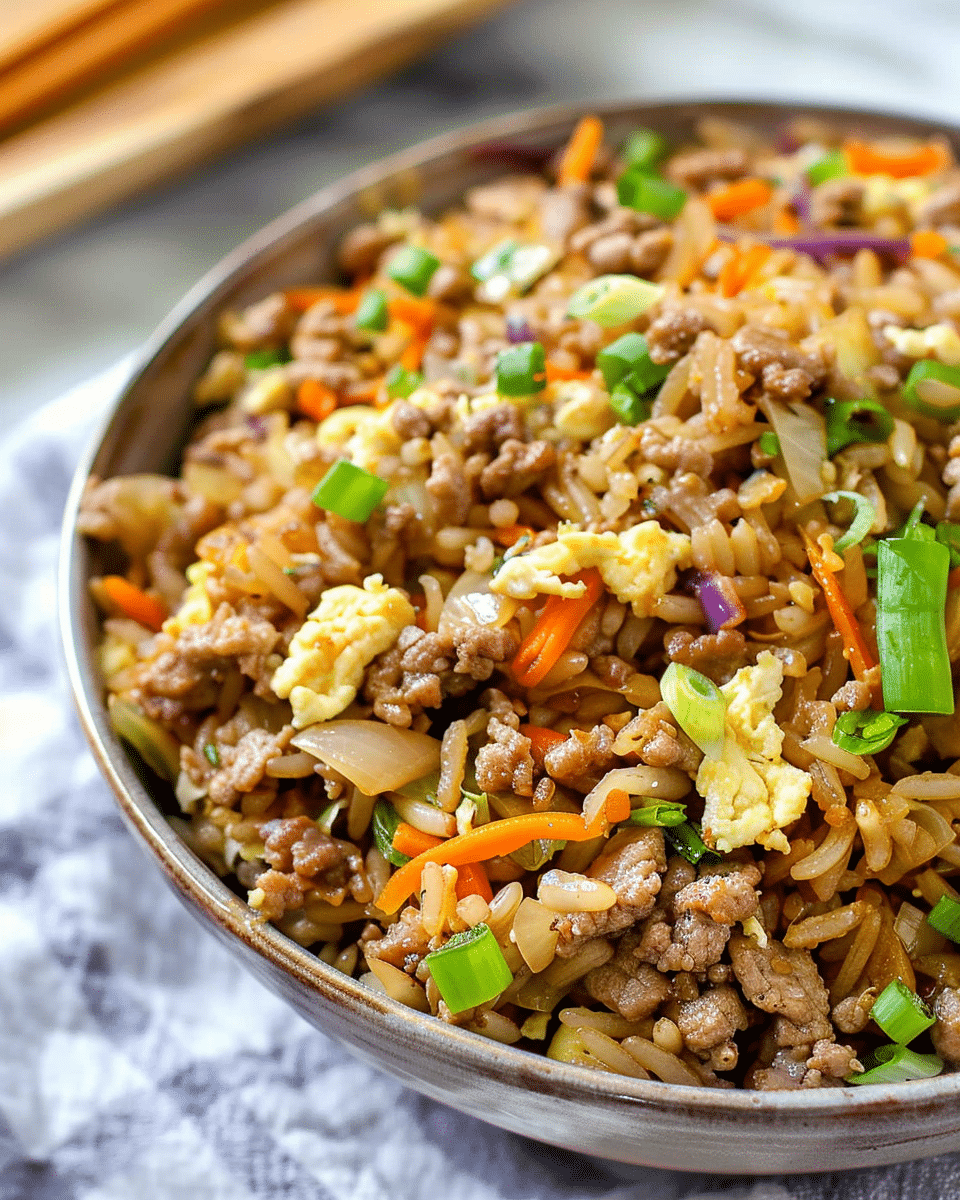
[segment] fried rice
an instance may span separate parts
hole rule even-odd
[[[141,475],[89,481],[80,529],[123,550],[127,572],[90,583],[104,616],[99,658],[115,730],[174,791],[182,838],[262,916],[323,960],[409,1006],[502,1042],[600,1070],[697,1086],[796,1089],[932,1074],[960,1064],[960,891],[960,738],[950,681],[960,642],[960,360],[960,169],[940,142],[868,140],[804,119],[781,130],[775,145],[753,130],[705,120],[696,144],[669,147],[650,130],[609,146],[591,117],[537,169],[496,146],[506,172],[442,215],[387,210],[343,240],[340,284],[306,283],[220,317],[220,348],[196,385],[197,422],[177,479]],[[885,565],[900,553],[926,575],[909,605]]]

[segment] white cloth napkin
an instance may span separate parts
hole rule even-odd
[[[61,514],[78,451],[125,374],[122,365],[45,409],[0,443],[0,1200],[273,1200],[437,1200],[700,1200],[721,1193],[730,1200],[942,1200],[960,1195],[960,1154],[886,1169],[824,1176],[729,1180],[656,1170],[622,1168],[526,1141],[435,1104],[351,1058],[243,971],[186,913],[124,829],[107,786],[99,777],[75,719],[59,654],[53,582]]]

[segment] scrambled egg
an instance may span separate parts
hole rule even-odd
[[[684,534],[664,530],[653,520],[640,523],[619,534],[608,531],[600,534],[581,531],[574,525],[560,525],[557,541],[508,559],[491,582],[491,591],[516,599],[529,599],[539,594],[557,595],[569,598],[579,597],[585,590],[586,584],[560,579],[596,566],[608,589],[622,602],[631,604],[636,615],[648,616],[654,602],[675,586],[676,571],[691,565],[690,538]]]
[[[392,646],[402,629],[415,621],[415,610],[401,591],[386,586],[379,574],[365,579],[363,589],[352,585],[342,585],[329,589],[292,639],[286,660],[277,668],[271,681],[272,690],[282,699],[290,698],[294,716],[293,723],[297,729],[333,718],[352,702],[362,681],[364,670],[375,657]]]
[[[609,396],[593,383],[578,380],[556,382],[553,389],[553,399],[558,406],[554,421],[556,429],[565,437],[575,440],[589,441],[601,436],[617,422],[610,406]]]
[[[864,217],[872,221],[886,216],[897,215],[905,209],[915,222],[918,218],[923,204],[930,195],[931,185],[927,179],[918,178],[896,179],[884,174],[869,175],[863,179],[864,191],[861,207]]]
[[[950,323],[938,323],[922,329],[902,328],[892,325],[884,327],[884,334],[901,354],[914,358],[925,358],[934,357],[947,366],[960,366],[960,336]]]
[[[340,454],[362,469],[376,473],[380,458],[398,453],[403,442],[391,423],[392,405],[386,409],[378,410],[368,405],[353,405],[336,410],[318,425],[316,433],[317,442],[322,447],[334,446]]]
[[[782,692],[783,665],[773,654],[766,650],[759,655],[755,666],[743,667],[721,690],[727,701],[725,743],[720,759],[704,758],[696,778],[696,789],[705,801],[703,828],[705,842],[724,852],[757,842],[766,848],[786,853],[790,846],[781,830],[802,815],[812,786],[809,774],[783,761],[781,754],[783,735],[772,714]]]
[[[185,592],[177,612],[165,620],[162,627],[163,632],[175,637],[180,634],[186,625],[208,623],[213,617],[212,605],[206,590],[206,581],[215,568],[212,563],[201,560],[190,565],[187,569],[186,574],[189,585]]]

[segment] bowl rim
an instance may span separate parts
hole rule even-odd
[[[251,235],[204,274],[146,340],[98,422],[76,468],[63,516],[57,586],[61,643],[74,704],[90,748],[127,821],[167,877],[194,907],[205,910],[218,926],[334,1006],[347,1005],[401,1033],[411,1046],[424,1040],[440,1044],[464,1066],[481,1074],[548,1083],[555,1094],[572,1097],[589,1092],[593,1099],[642,1105],[645,1109],[672,1112],[687,1109],[731,1117],[741,1114],[808,1115],[815,1118],[922,1113],[960,1096],[960,1072],[908,1083],[771,1092],[688,1086],[627,1077],[557,1061],[492,1040],[411,1009],[341,973],[263,921],[183,842],[139,779],[109,726],[101,687],[80,618],[86,581],[82,577],[83,539],[76,529],[80,498],[92,466],[114,421],[140,380],[200,305],[226,293],[249,261],[297,234],[305,223],[383,179],[466,150],[479,143],[547,133],[553,125],[571,125],[587,111],[607,120],[631,115],[656,121],[657,115],[678,109],[700,110],[749,122],[751,113],[893,123],[944,136],[960,148],[960,126],[922,113],[786,99],[685,96],[546,105],[494,117],[438,135],[368,164],[323,187]]]

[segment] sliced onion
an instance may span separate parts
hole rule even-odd
[[[301,731],[291,741],[297,748],[307,752],[341,773],[366,795],[376,795],[396,789],[439,769],[440,742],[426,734],[390,726],[374,720],[354,720],[346,719],[316,724]]]
[[[826,490],[821,473],[826,457],[826,429],[823,417],[811,406],[804,404],[789,406],[777,400],[769,399],[764,401],[763,408],[778,438],[787,473],[799,504],[805,504],[823,495]]]
[[[512,344],[520,344],[530,342],[534,342],[538,339],[525,317],[508,315],[506,319],[506,330],[507,340]]]
[[[559,933],[552,926],[557,914],[531,897],[525,897],[521,903],[514,918],[511,937],[531,971],[536,974],[546,969],[554,959]]]
[[[824,502],[837,503],[845,499],[854,506],[854,516],[848,529],[834,544],[834,551],[841,555],[849,548],[860,543],[870,531],[876,518],[876,509],[868,499],[859,493],[850,491],[834,491],[822,496]]]
[[[501,628],[513,617],[520,605],[519,601],[490,592],[491,575],[466,570],[458,579],[448,594],[439,619],[438,630],[441,636],[449,636],[456,628],[482,626],[490,628]]]
[[[689,792],[692,785],[688,776],[682,771],[672,768],[652,768],[647,765],[610,770],[585,798],[582,811],[584,819],[589,824],[598,815],[610,792],[615,789],[622,790],[633,796],[646,796],[660,800],[679,800]]]

